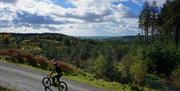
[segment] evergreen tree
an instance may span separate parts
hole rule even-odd
[[[148,35],[151,23],[150,25],[150,18],[151,14],[150,9],[151,9],[149,3],[147,2],[145,2],[143,8],[143,9],[140,14],[139,17],[139,22],[138,20],[139,24],[139,27],[142,31],[143,29],[146,37],[146,41],[148,39]]]
[[[158,9],[156,1],[153,1],[152,5],[149,7],[151,7],[150,11],[151,13],[150,17],[151,29],[151,35],[154,39],[154,33],[156,32],[155,29],[157,29],[158,17],[159,7]]]
[[[179,28],[180,22],[180,1],[179,0],[175,0],[174,3],[174,9],[173,20],[174,20],[173,24],[175,25],[174,32],[174,38],[176,46],[178,46],[180,35],[180,26]]]
[[[105,79],[109,81],[113,81],[118,79],[117,73],[115,68],[113,60],[109,57],[108,59],[106,56],[100,54],[95,61],[95,73],[97,77]]]
[[[165,43],[167,44],[167,40],[171,39],[172,36],[176,45],[177,47],[178,45],[178,44],[180,36],[180,26],[179,28],[180,22],[180,2],[179,0],[175,0],[171,1],[172,0],[167,0],[167,1],[164,5],[162,9],[160,14],[161,18],[161,23],[162,29],[161,29],[162,31]]]
[[[138,88],[140,84],[144,79],[147,73],[147,68],[146,64],[143,60],[139,59],[138,59],[134,61],[136,61],[136,62],[130,66],[130,73],[134,80],[134,84],[137,84]]]
[[[95,61],[95,72],[96,76],[100,78],[101,77],[105,78],[104,74],[105,75],[106,64],[106,60],[108,60],[104,57],[106,56],[100,55],[99,55]]]

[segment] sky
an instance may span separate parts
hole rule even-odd
[[[59,33],[72,36],[115,36],[136,35],[139,33],[138,24],[138,16],[143,6],[143,2],[147,1],[151,3],[154,0],[0,0],[0,32],[26,33]],[[167,0],[156,0],[159,7],[161,7]]]

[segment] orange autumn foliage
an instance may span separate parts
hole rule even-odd
[[[46,69],[48,68],[51,63],[47,58],[42,56],[34,55],[30,53],[25,53],[20,51],[16,49],[9,49],[7,50],[0,50],[0,55],[2,55],[12,57],[18,59],[26,59],[24,60],[18,61],[19,62],[23,63],[21,62],[23,61],[24,63],[28,63],[30,65],[41,68]],[[62,62],[59,62],[59,63],[63,70],[67,72],[72,71],[74,70],[73,66],[64,62],[60,61]]]

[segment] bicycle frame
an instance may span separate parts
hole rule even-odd
[[[55,86],[55,84],[58,84],[57,81],[59,82],[59,79],[55,79],[55,81],[53,82],[53,77],[52,74],[48,75],[47,76],[50,80],[51,81],[51,85]],[[55,83],[54,83],[55,82]]]

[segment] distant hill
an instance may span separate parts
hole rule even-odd
[[[77,36],[77,38],[83,39],[87,39],[100,40],[105,39],[110,37],[106,36]]]
[[[116,40],[127,41],[131,41],[137,38],[137,36],[81,36],[76,38],[85,39],[99,40],[110,40],[108,41]]]

